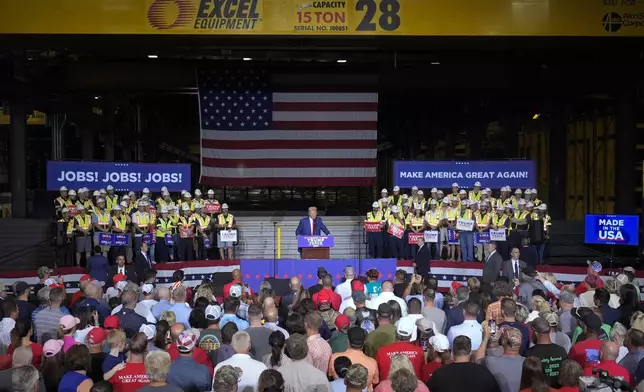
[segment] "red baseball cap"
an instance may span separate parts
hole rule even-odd
[[[365,287],[364,283],[361,281],[357,279],[353,279],[351,283],[351,287],[352,291],[364,291]]]
[[[338,330],[341,330],[350,326],[350,320],[347,316],[343,315],[338,315],[340,316],[337,316],[335,321],[335,325]]]
[[[458,288],[463,286],[463,284],[459,282],[455,281],[454,280],[451,284],[451,286],[453,290],[457,290]]]
[[[90,275],[86,274],[84,274],[84,276],[83,274],[79,280],[79,282],[91,281],[93,280]]]
[[[89,344],[99,344],[105,341],[107,335],[106,331],[102,328],[96,327],[98,328],[92,328],[88,333],[86,339]]]
[[[126,275],[120,273],[113,276],[113,283],[115,284],[121,281],[123,281],[127,279]]]
[[[120,319],[116,316],[112,315],[105,317],[104,323],[104,327],[108,329],[118,329],[120,325]]]

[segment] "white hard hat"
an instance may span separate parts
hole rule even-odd
[[[430,192],[431,193],[437,193],[438,192],[437,188],[432,188]]]
[[[383,188],[381,191],[381,193],[388,193],[387,189]]]
[[[526,189],[524,193],[526,195],[528,195],[532,193],[530,189]]]
[[[459,187],[458,183],[453,183],[452,186],[452,188],[456,187],[457,189]]]
[[[481,192],[481,194],[489,194],[489,191],[487,189],[483,189]]]
[[[160,212],[160,213],[164,214],[162,213],[168,213],[168,208],[164,206],[165,207],[161,207]]]
[[[162,192],[162,196],[169,196],[170,194],[167,190]]]
[[[79,205],[78,205],[76,209],[79,211],[84,210],[85,210],[85,207],[81,204]]]
[[[186,193],[188,192],[186,190],[182,190],[181,193],[182,196]]]
[[[526,208],[533,208],[534,206],[535,205],[531,202],[527,202],[526,204]]]
[[[514,193],[517,194],[522,194],[522,193],[521,189],[516,189]]]
[[[418,189],[418,187],[417,186],[413,186],[412,189],[412,191],[417,191]]]
[[[403,194],[402,197],[403,200],[406,200],[410,197],[406,194]]]
[[[149,195],[150,191],[147,187],[145,188],[143,188],[142,193],[148,193]]]
[[[490,188],[485,188],[485,190],[489,193],[491,193],[492,192]]]
[[[388,203],[388,199],[386,198],[381,198],[380,201],[382,203]]]
[[[122,210],[120,206],[118,205],[114,205],[116,206],[113,206],[112,210],[115,211],[120,211]]]
[[[437,203],[438,202],[434,199],[431,199],[429,204],[432,205],[436,205]]]
[[[130,196],[128,195],[123,195],[122,200],[130,200]]]
[[[450,201],[448,197],[444,197],[446,198],[443,198],[443,203],[449,203]]]
[[[94,197],[100,196],[100,192],[98,191],[94,191],[93,194]]]
[[[114,187],[111,185],[109,185],[106,187],[107,191],[114,190]]]
[[[202,194],[200,190],[198,189],[197,188],[194,192],[195,196],[201,196]]]
[[[99,192],[101,194],[106,194],[107,193],[105,189],[100,189]]]
[[[134,191],[130,191],[128,194],[130,197],[135,195],[135,192]]]
[[[380,206],[380,205],[376,200],[374,203],[373,201],[372,208],[379,208]]]
[[[519,199],[521,200],[518,200],[517,204],[520,205],[526,205],[526,203],[524,199]]]
[[[394,186],[393,191],[396,192],[400,191],[400,190],[399,186]]]
[[[68,191],[68,188],[64,186],[61,186],[59,190],[60,192],[67,191]]]
[[[211,189],[210,188],[207,192],[208,195],[213,195],[216,193]]]
[[[119,204],[123,207],[126,208],[128,207],[128,203],[124,201],[123,201]]]
[[[424,195],[424,194],[422,190],[418,190],[417,195]]]
[[[162,193],[164,192],[168,192],[168,188],[166,186],[162,186],[164,187],[161,187],[161,191]]]
[[[402,206],[404,207],[411,208],[412,204],[411,201],[409,201],[405,203]]]
[[[474,184],[475,187],[481,187],[481,183],[478,181],[477,180]]]
[[[186,198],[190,198],[193,196],[188,192],[186,192],[182,195]]]
[[[189,211],[190,209],[190,208],[187,204],[183,204],[181,209],[184,211]]]
[[[536,189],[532,188],[534,189],[531,189],[531,193],[533,194],[537,194],[538,193]]]
[[[102,203],[105,203],[105,199],[101,198],[99,198],[98,200],[97,198],[97,202],[98,204]]]
[[[399,210],[399,209],[397,205],[395,205],[391,207],[391,211],[395,213],[400,211]]]
[[[462,188],[459,192],[459,194],[467,194],[467,192],[463,189]]]
[[[142,201],[139,201],[138,206],[147,206],[150,204],[146,201],[144,200],[140,200]]]
[[[417,210],[422,210],[422,207],[420,203],[415,203],[414,205],[414,209]]]
[[[547,206],[544,202],[544,204],[540,204],[537,208],[540,210],[547,210]]]
[[[444,195],[444,192],[440,189],[436,192],[439,194]]]
[[[221,206],[222,209],[229,209],[229,206],[225,203],[224,202]]]

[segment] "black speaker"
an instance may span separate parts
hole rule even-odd
[[[284,296],[290,293],[291,292],[290,285],[290,279],[285,279],[267,278],[266,281],[268,281],[271,285],[272,289],[273,289],[277,296]]]
[[[221,272],[219,273],[212,273],[212,286],[214,291],[213,295],[217,297],[223,297],[223,286],[231,282],[232,282],[232,272]]]
[[[530,243],[537,244],[543,242],[544,238],[544,224],[543,220],[539,219],[540,220],[531,221],[530,230]]]

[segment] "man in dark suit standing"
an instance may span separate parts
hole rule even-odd
[[[133,265],[137,276],[139,280],[142,280],[144,275],[144,271],[149,268],[152,268],[152,263],[147,252],[149,247],[147,243],[142,242],[140,250],[136,255],[135,253]]]
[[[414,259],[414,266],[418,274],[423,277],[427,276],[431,270],[431,253],[430,244],[426,244],[423,237],[419,237],[419,248]]]
[[[330,233],[329,231],[322,221],[317,215],[317,207],[309,207],[308,212],[308,217],[301,219],[295,232],[296,236],[318,236],[322,233],[328,236]],[[298,250],[301,254],[301,248],[298,248]]]
[[[520,260],[524,261],[526,264],[531,266],[535,268],[537,267],[539,258],[537,253],[535,249],[530,245],[530,240],[528,237],[524,237],[521,242],[522,246],[520,250]]]
[[[516,247],[512,249],[510,255],[510,259],[503,262],[502,275],[508,278],[511,283],[516,279],[518,280],[521,272],[526,265],[524,261],[520,260],[520,250]]]
[[[128,281],[134,282],[138,282],[136,273],[134,268],[130,266],[125,265],[125,254],[118,254],[116,257],[116,265],[110,267],[108,274],[108,281],[113,283],[113,277],[117,274],[122,274],[126,276]]]
[[[485,264],[483,270],[483,274],[482,278],[484,282],[488,283],[492,283],[496,281],[500,274],[503,264],[503,259],[501,255],[497,250],[497,242],[491,242],[487,244],[488,256],[485,260]]]

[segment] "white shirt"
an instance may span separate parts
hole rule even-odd
[[[400,305],[401,309],[401,316],[404,317],[408,315],[407,309],[407,305],[403,299],[398,297],[392,292],[385,292],[383,291],[378,297],[371,301],[367,305],[368,307],[377,311],[379,305],[387,302],[391,300],[395,300]]]
[[[340,305],[338,313],[343,314],[345,309],[348,308],[356,309],[356,307],[352,297],[350,297],[343,300]]]
[[[15,320],[9,317],[4,317],[0,322],[0,346],[5,346],[6,349],[11,343],[11,339],[10,334],[14,328],[16,323]]]
[[[452,344],[455,337],[460,336],[466,336],[470,338],[471,342],[472,351],[477,350],[481,344],[482,340],[482,325],[475,320],[466,320],[461,324],[457,325],[450,328],[447,335],[450,344],[450,348],[452,348]]]
[[[134,310],[135,312],[145,318],[148,323],[152,324],[156,324],[156,320],[152,314],[151,310],[145,305],[139,302],[135,307]],[[123,306],[119,305],[113,309],[111,313],[113,315],[117,314],[121,310]]]
[[[311,231],[311,235],[315,235],[314,232],[314,221],[313,219],[309,217],[309,222]]]
[[[105,294],[105,297],[108,302],[110,298],[117,297],[118,297],[118,290],[114,287],[108,287]]]
[[[231,358],[219,363],[214,370],[215,375],[221,366],[229,365],[234,368],[237,367],[243,371],[238,383],[238,391],[245,392],[251,391],[256,392],[259,378],[262,372],[267,369],[266,365],[259,361],[253,359],[247,354],[234,354]],[[213,376],[213,383],[214,381],[214,374]]]
[[[262,325],[265,327],[274,331],[281,331],[284,335],[285,339],[288,339],[290,335],[289,334],[284,328],[280,327],[277,323],[270,322],[266,322]]]
[[[404,319],[411,319],[415,325],[417,320],[423,318],[422,314],[410,314],[402,318],[396,322],[396,326]],[[413,330],[410,341],[413,342],[417,340],[417,328]]]
[[[336,286],[335,291],[335,293],[339,294],[342,299],[343,300],[347,298],[350,298],[352,293],[351,286],[351,281],[354,279],[346,279],[346,281]]]
[[[138,303],[142,306],[143,306],[147,307],[151,312],[152,307],[158,303],[158,301],[151,299],[146,300],[145,298]]]
[[[590,290],[579,295],[579,300],[582,307],[595,308],[594,298],[595,290],[590,291]]]
[[[86,339],[86,337],[90,330],[94,329],[96,327],[90,326],[84,329],[75,331],[73,334],[73,337],[76,342],[83,344],[87,344]]]
[[[514,276],[520,276],[519,274],[520,270],[519,272],[520,263],[518,259],[516,260],[512,259],[511,262],[512,262],[513,272]]]

